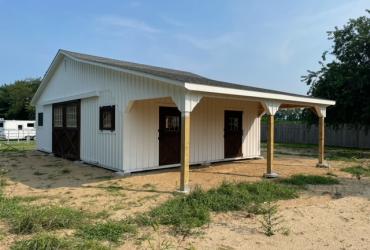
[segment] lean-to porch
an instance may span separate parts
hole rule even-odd
[[[313,109],[319,117],[319,159],[318,166],[326,166],[324,159],[324,120],[326,113],[326,107],[322,105],[315,105],[304,103],[285,102],[253,98],[238,98],[222,95],[204,96],[185,94],[183,98],[178,98],[175,102],[171,97],[163,98],[132,101],[125,111],[124,122],[124,135],[128,136],[125,141],[124,150],[124,168],[131,172],[153,169],[181,166],[180,175],[180,191],[189,192],[189,165],[194,164],[206,164],[224,161],[257,158],[261,156],[260,147],[260,118],[265,113],[268,118],[268,137],[266,159],[266,170],[263,175],[268,178],[274,178],[279,176],[274,169],[274,116],[280,108],[304,107]]]

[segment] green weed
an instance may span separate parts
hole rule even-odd
[[[70,238],[63,238],[47,233],[41,233],[33,236],[32,238],[20,240],[15,242],[11,247],[12,250],[68,250],[72,249],[77,250],[108,250],[109,248],[96,241],[87,240],[83,240],[69,237]]]
[[[51,230],[65,228],[73,228],[80,224],[84,220],[88,217],[84,212],[70,208],[55,206],[45,206],[45,207],[22,204],[22,199],[16,197],[14,198],[7,198],[3,196],[0,196],[0,217],[8,221],[11,231],[18,234],[24,234],[36,232],[42,230]]]
[[[307,175],[298,174],[300,175],[294,175],[288,178],[284,179],[283,179],[279,182],[286,184],[294,185],[298,186],[313,185],[330,185],[339,184],[339,180],[330,176]]]
[[[137,229],[135,225],[129,222],[125,221],[106,221],[108,222],[98,223],[93,225],[91,224],[83,225],[77,230],[76,235],[84,239],[95,240],[105,240],[110,241],[116,243],[120,242],[124,237],[135,234]]]
[[[186,234],[190,233],[192,229],[199,227],[210,222],[210,211],[219,212],[236,211],[245,210],[251,213],[261,213],[261,204],[270,199],[274,201],[282,199],[289,199],[297,197],[297,191],[293,188],[270,182],[246,183],[232,183],[224,182],[220,187],[205,191],[198,187],[187,196],[181,195],[170,200],[155,208],[145,215],[136,216],[136,222],[140,225],[153,225],[158,224],[167,225],[171,225],[176,233]]]
[[[343,168],[340,170],[351,174],[359,179],[363,176],[370,176],[370,169],[369,167],[367,168],[360,166],[356,166],[352,167],[349,167]]]

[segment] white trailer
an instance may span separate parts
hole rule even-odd
[[[5,120],[0,118],[0,137],[1,139],[12,140],[33,139],[36,137],[35,121],[29,120]]]

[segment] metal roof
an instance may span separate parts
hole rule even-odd
[[[102,57],[85,54],[64,50],[60,50],[61,53],[74,58],[84,61],[95,63],[103,64],[108,66],[117,67],[122,69],[134,71],[172,80],[187,83],[194,83],[198,84],[229,88],[244,90],[254,91],[266,93],[277,94],[283,94],[292,96],[303,97],[307,97],[309,96],[268,89],[255,87],[244,85],[221,81],[210,79],[190,72],[166,68],[142,64]],[[320,98],[314,98],[316,99],[325,100]]]

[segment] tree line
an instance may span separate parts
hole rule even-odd
[[[32,98],[41,82],[40,77],[35,79],[18,80],[11,84],[5,84],[0,86],[0,118],[3,118],[7,120],[13,119],[18,120],[35,120],[35,111],[34,107],[30,103]]]

